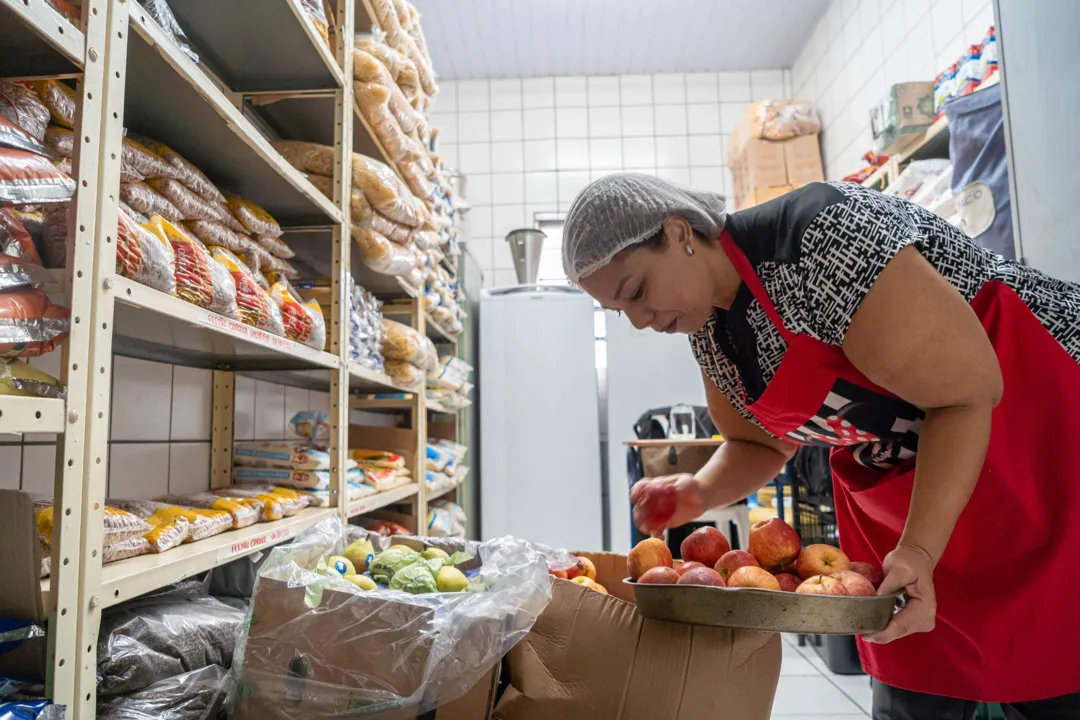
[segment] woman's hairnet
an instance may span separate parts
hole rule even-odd
[[[621,173],[603,177],[589,184],[573,201],[563,228],[562,254],[564,271],[572,283],[577,284],[583,278],[606,265],[620,251],[644,241],[656,233],[668,217],[677,215],[686,219],[694,230],[709,239],[717,238],[724,228],[726,216],[726,202],[724,196],[714,193],[685,190],[665,180],[641,174]]]

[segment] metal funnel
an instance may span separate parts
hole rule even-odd
[[[507,235],[506,239],[509,244],[519,284],[528,285],[536,285],[542,248],[546,235],[540,229],[533,229],[520,229],[512,231]]]

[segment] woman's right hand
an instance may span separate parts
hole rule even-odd
[[[653,478],[647,478],[635,483],[630,492],[630,500],[633,506],[633,519],[635,524],[642,532],[655,537],[661,535],[665,529],[680,526],[696,519],[702,515],[707,508],[703,499],[700,482],[695,476],[688,474],[680,474]]]

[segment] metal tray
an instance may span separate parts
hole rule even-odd
[[[819,595],[748,588],[726,588],[691,585],[642,585],[624,579],[633,589],[637,608],[643,616],[652,619],[691,624],[804,634],[867,634],[885,629],[897,607],[902,607],[902,595],[875,597],[848,597]]]

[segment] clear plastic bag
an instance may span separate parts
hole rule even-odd
[[[226,268],[215,261],[202,243],[160,217],[154,217],[145,228],[170,243],[175,255],[176,296],[188,302],[229,318],[237,319],[238,315],[236,286],[232,276]]]
[[[158,24],[173,40],[182,52],[195,63],[199,63],[199,56],[191,47],[183,30],[178,23],[166,0],[140,0],[141,4]]]
[[[122,209],[118,215],[118,228],[116,246],[116,273],[170,295],[175,294],[176,288],[175,275],[175,256],[170,244],[152,232],[135,224]]]
[[[226,195],[229,209],[237,220],[251,233],[255,235],[276,238],[282,236],[282,229],[275,219],[267,212],[257,204],[234,195]]]
[[[184,219],[184,214],[170,201],[151,187],[143,182],[123,184],[120,189],[120,198],[134,209],[148,217],[159,216],[172,223],[177,223]]]
[[[329,24],[323,8],[322,0],[301,0],[301,5],[306,15],[313,25],[326,46],[330,49],[329,28]]]
[[[466,693],[526,634],[552,597],[546,559],[538,547],[509,537],[478,544],[465,541],[431,540],[444,550],[459,550],[481,558],[481,567],[470,570],[470,590],[413,595],[395,590],[364,591],[325,569],[325,557],[341,553],[354,538],[370,537],[382,547],[386,540],[351,526],[345,536],[339,520],[329,520],[316,526],[290,545],[274,548],[259,574],[250,611],[234,657],[234,673],[245,691],[237,698],[236,719],[282,720],[299,716],[312,719],[397,710],[418,716]]]
[[[272,255],[278,258],[286,260],[293,258],[295,254],[284,241],[277,238],[266,236],[257,236],[255,241]]]
[[[771,140],[783,140],[821,132],[821,125],[813,104],[800,100],[763,100],[753,104],[753,125],[755,137]]]
[[[157,178],[146,181],[148,185],[169,201],[182,215],[184,219],[214,221],[220,220],[223,211],[221,207],[205,200],[179,181],[167,178]]]
[[[297,411],[289,421],[295,435],[310,441],[327,438],[329,431],[329,414],[325,411],[313,410]]]
[[[326,332],[325,319],[318,303],[313,301],[303,302],[293,294],[286,282],[275,282],[270,288],[270,296],[280,308],[283,320],[285,337],[318,350],[324,350],[326,342]]]
[[[235,647],[235,635],[246,614],[211,597],[191,597],[191,591],[179,591],[135,600],[107,610],[103,613],[98,642],[98,696],[105,698],[137,692],[191,669],[213,665],[230,666]]]
[[[122,176],[149,178],[167,178],[176,180],[180,179],[180,171],[150,149],[147,145],[131,137],[125,137],[122,142],[121,163],[121,170]],[[147,143],[154,143],[148,139]]]
[[[284,330],[281,309],[256,282],[252,271],[234,254],[222,247],[215,247],[210,250],[214,260],[228,271],[234,282],[238,315],[241,322],[278,336],[284,336]]]
[[[413,328],[389,319],[384,318],[382,322],[383,327],[382,350],[384,358],[395,361],[408,362],[424,370],[432,371],[438,368],[438,358],[433,343]]]
[[[360,111],[391,158],[399,163],[419,160],[423,152],[418,143],[412,140],[401,125],[391,106],[393,94],[384,86],[373,83],[354,82],[354,91]],[[411,112],[415,112],[405,101],[402,95],[401,100]]]
[[[262,511],[262,503],[259,499],[241,498],[223,498],[206,492],[187,495],[174,495],[157,498],[158,502],[196,509],[225,511],[230,514],[232,521],[232,529],[240,529],[251,525],[259,521]]]
[[[229,670],[218,665],[212,665],[160,681],[138,692],[98,701],[96,717],[100,720],[215,720],[223,715],[227,699],[233,688],[233,681]]]
[[[5,117],[39,142],[43,142],[50,117],[50,111],[34,91],[20,84],[5,80],[0,80],[0,115]]]
[[[184,227],[195,237],[207,246],[220,246],[234,253],[249,253],[254,242],[245,235],[235,232],[221,222],[204,220],[190,220],[183,223]],[[253,270],[258,271],[258,266]]]
[[[161,142],[148,140],[145,146],[174,168],[179,180],[189,189],[208,202],[218,205],[224,205],[226,201],[224,196],[210,180],[194,165],[168,146]]]
[[[352,222],[357,222],[372,215],[373,211],[362,191],[356,187],[351,190],[350,215]],[[336,202],[333,192],[333,177],[311,173],[307,175],[309,181],[328,198]]]
[[[413,244],[414,232],[411,228],[389,219],[379,213],[371,213],[369,216],[358,221],[354,218],[353,223],[363,228],[369,229],[400,245],[408,245]]]
[[[385,359],[385,372],[397,387],[410,390],[420,390],[424,385],[426,375],[424,370],[408,362]]]
[[[382,274],[397,276],[404,275],[416,267],[418,259],[412,248],[394,243],[375,231],[353,225],[351,233],[359,248],[362,261],[371,269]]]
[[[232,527],[232,517],[230,513],[220,510],[187,508],[154,501],[139,501],[108,499],[109,505],[122,509],[145,520],[153,528],[143,535],[151,544],[152,549],[156,552],[164,552],[184,542],[195,542],[225,532]]]

